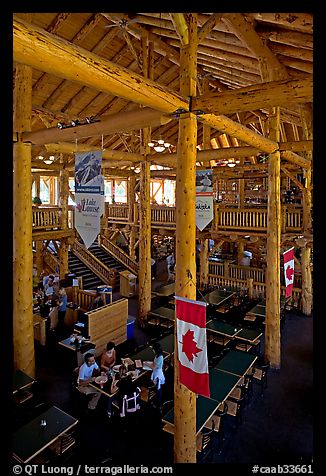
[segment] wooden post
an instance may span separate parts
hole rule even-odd
[[[245,179],[239,179],[238,182],[239,191],[239,195],[238,208],[240,208],[244,206],[245,202]],[[240,163],[242,166],[244,162],[244,158],[240,158]]]
[[[68,239],[63,237],[60,241],[59,258],[59,263],[60,261],[59,267],[60,273],[59,271],[60,279],[63,279],[68,272],[69,268],[68,267]]]
[[[182,115],[179,121],[179,130],[176,185],[176,270],[175,295],[196,300],[196,270],[195,253],[196,231],[195,208],[195,180],[196,170],[197,120],[194,114],[190,113]],[[196,463],[196,395],[179,382],[179,365],[177,348],[176,325],[175,329],[174,376],[174,463]],[[180,48],[180,93],[186,96],[195,96],[196,88],[197,14],[189,14],[189,44]]]
[[[21,140],[21,132],[31,130],[32,94],[32,72],[31,68],[23,65],[15,64],[14,100],[13,109],[14,115],[13,119],[14,131],[18,133],[18,142],[14,143],[13,158],[14,173],[13,178],[13,287],[14,291],[13,312],[13,333],[14,355],[14,366],[31,376],[35,377],[34,333],[32,303],[32,271],[33,265],[32,242],[32,211],[31,182],[31,144],[24,144]]]
[[[301,249],[301,259],[302,281],[302,312],[307,316],[311,315],[312,307],[312,291],[311,268],[310,260],[311,252],[311,246],[308,244]]]
[[[311,254],[311,244],[309,242],[302,250],[301,258],[302,276],[302,313],[310,317],[312,310],[312,282],[310,258]],[[311,184],[312,175],[310,170],[304,170],[305,187],[303,191],[303,226],[304,234],[312,234],[312,222],[311,211],[312,207]],[[312,117],[312,108],[307,104],[300,107],[303,126],[304,139],[313,140]],[[306,152],[306,157],[312,161],[312,152]]]
[[[40,276],[44,268],[43,257],[43,241],[39,240],[40,241],[36,241],[36,264],[38,276]]]
[[[128,221],[131,227],[129,237],[129,254],[132,260],[136,260],[135,252],[135,248],[136,236],[137,230],[135,225],[136,223],[136,212],[135,193],[136,179],[135,174],[129,178],[128,185]]]
[[[253,300],[254,296],[253,291],[253,278],[247,278],[247,280],[248,296],[249,300]]]
[[[139,243],[139,294],[137,322],[142,325],[151,307],[151,221],[150,198],[150,161],[148,155],[149,153],[150,131],[149,127],[142,130],[142,152],[144,155],[144,160],[141,164],[140,177],[140,204]],[[148,59],[150,55],[150,45],[148,35],[142,37],[142,65],[144,77],[148,77],[151,69]]]
[[[242,257],[243,259],[244,249],[244,244],[242,240],[239,240],[237,244],[237,255],[238,265],[241,265]]]
[[[40,176],[38,173],[35,177],[36,191],[36,196],[40,198]]]
[[[66,161],[61,153],[60,162],[63,167],[60,171],[60,186],[59,205],[61,208],[60,222],[60,226],[62,230],[66,230],[68,227],[68,208],[69,186],[69,172],[65,167]]]
[[[280,154],[278,151],[269,155],[268,164],[268,191],[267,236],[266,279],[266,309],[265,332],[265,358],[270,364],[271,368],[280,368],[280,360],[281,356],[280,349],[280,246],[281,224],[280,187]],[[280,120],[279,107],[273,109],[270,119],[270,136],[272,140],[279,141],[280,132],[279,131]]]
[[[201,245],[200,252],[200,286],[202,287],[206,284],[208,283],[208,279],[209,265],[208,258],[209,240],[207,239],[201,239],[200,242],[200,247]]]

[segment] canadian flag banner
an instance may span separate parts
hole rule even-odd
[[[283,253],[285,282],[286,290],[285,297],[287,298],[291,296],[294,279],[294,247],[290,248],[290,249]]]
[[[176,305],[177,338],[178,346],[179,378],[181,383],[195,393],[206,397],[210,397],[207,351],[206,338],[206,303],[201,302],[175,296]]]

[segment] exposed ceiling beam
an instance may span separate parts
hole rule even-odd
[[[171,117],[164,116],[161,112],[148,108],[145,108],[135,111],[112,114],[97,122],[92,123],[64,129],[59,129],[55,127],[44,129],[33,132],[26,132],[22,134],[22,138],[23,142],[29,142],[35,145],[40,145],[48,143],[70,141],[89,137],[122,132],[128,132],[145,127],[156,127],[167,123],[171,121]]]
[[[13,21],[13,31],[14,39],[13,44],[14,60],[18,62],[82,84],[159,110],[165,113],[172,113],[179,109],[188,110],[188,98],[184,98],[170,90],[161,86],[154,82],[118,66],[66,41],[48,33],[19,19]],[[199,120],[215,128],[241,140],[268,153],[278,151],[278,144],[255,133],[240,124],[236,123],[224,116],[209,114],[199,115]],[[292,152],[289,156],[289,160],[303,167],[309,168],[312,161],[299,157],[294,157]]]
[[[184,13],[170,13],[171,20],[180,39],[180,41],[183,46],[188,45],[189,41],[189,34],[187,22]]]
[[[206,113],[213,113],[217,115],[226,115],[242,111],[246,111],[277,106],[287,106],[291,104],[312,102],[313,82],[311,78],[307,79],[290,79],[263,83],[251,86],[241,88],[231,91],[209,93],[199,97],[193,98],[192,109],[204,111]]]
[[[111,95],[115,95],[140,104],[171,114],[180,108],[188,110],[188,100],[151,80],[145,78],[98,56],[65,40],[48,33],[44,30],[19,19],[15,19],[13,23],[13,40],[14,61],[25,64],[40,70],[107,93]]]

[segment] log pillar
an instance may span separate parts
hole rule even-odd
[[[139,213],[140,217],[139,228],[139,289],[138,314],[137,319],[138,324],[142,325],[146,319],[151,307],[151,220],[150,197],[150,163],[149,156],[150,150],[148,144],[150,141],[151,132],[150,128],[142,128],[141,140],[142,152],[144,155],[144,160],[140,165],[140,208]],[[150,59],[152,57],[151,51],[154,45],[148,41],[148,35],[144,35],[141,40],[142,46],[142,63],[143,75],[148,78],[153,73]]]
[[[190,113],[181,115],[179,122],[178,154],[177,159],[176,184],[176,268],[175,295],[196,300],[196,263],[195,256],[196,234],[196,223],[195,212],[196,194],[195,190],[196,168],[197,122],[195,114]],[[178,349],[176,333],[176,325],[175,328],[174,377],[174,463],[196,463],[196,395],[180,383],[179,378]],[[197,38],[197,14],[188,14],[189,43],[180,49],[180,93],[186,96],[195,96],[197,71],[196,64]]]
[[[201,239],[200,242],[200,287],[204,287],[205,284],[208,284],[208,280],[209,264],[208,260],[209,240],[207,239]]]
[[[129,178],[128,185],[128,221],[131,227],[129,237],[129,254],[132,260],[136,260],[135,251],[135,247],[137,231],[136,225],[135,200],[135,195],[136,179],[135,174]]]
[[[61,153],[60,162],[62,164],[62,168],[60,171],[60,185],[59,204],[60,208],[61,206],[60,225],[61,229],[64,230],[68,228],[68,209],[69,187],[69,172],[65,167],[66,161]]]
[[[280,183],[280,153],[276,152],[269,155],[268,164],[268,194],[267,217],[267,236],[266,279],[266,309],[265,332],[265,360],[270,362],[271,368],[280,368],[280,360],[281,356],[280,349],[280,244],[281,228]],[[280,117],[278,106],[271,111],[270,120],[270,137],[272,140],[279,141],[280,131]]]
[[[37,197],[40,198],[40,176],[38,173],[35,177],[35,183],[36,187],[35,188],[36,192],[35,192]]]
[[[239,240],[237,244],[237,255],[238,265],[241,265],[242,257],[243,259],[244,249],[244,244],[242,240]]]
[[[44,268],[43,255],[43,241],[40,240],[35,242],[36,248],[36,264],[37,272],[38,276],[40,276]]]
[[[24,65],[16,64],[15,69],[13,107],[13,118],[14,132],[17,132],[18,141],[13,146],[13,166],[14,170],[13,177],[13,287],[15,291],[13,305],[13,332],[14,364],[15,368],[22,370],[32,377],[35,377],[34,335],[32,301],[32,275],[33,263],[32,240],[32,202],[31,191],[32,187],[31,164],[31,144],[21,142],[21,132],[31,130],[32,96],[32,69]]]
[[[59,257],[59,275],[60,279],[64,279],[65,275],[67,274],[69,270],[68,263],[68,238],[62,238],[60,242]]]
[[[247,278],[247,280],[248,296],[249,300],[253,300],[254,296],[253,289],[253,278]]]
[[[312,279],[310,258],[311,254],[311,244],[308,242],[302,250],[301,258],[302,276],[302,313],[310,317],[312,310]],[[303,192],[303,226],[304,234],[312,234],[312,218],[311,214],[312,206],[312,196],[311,192],[312,180],[312,174],[311,169],[304,170],[304,178],[305,184]],[[307,140],[313,140],[312,115],[312,110],[310,105],[306,104],[300,107],[303,126],[303,138]],[[306,152],[306,157],[312,161],[312,152]]]

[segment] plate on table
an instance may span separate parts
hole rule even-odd
[[[108,381],[108,377],[106,376],[99,376],[95,378],[95,382],[98,384],[102,384],[100,383],[104,384]]]
[[[119,372],[120,366],[121,365],[114,365],[113,368],[114,373],[115,372]]]

